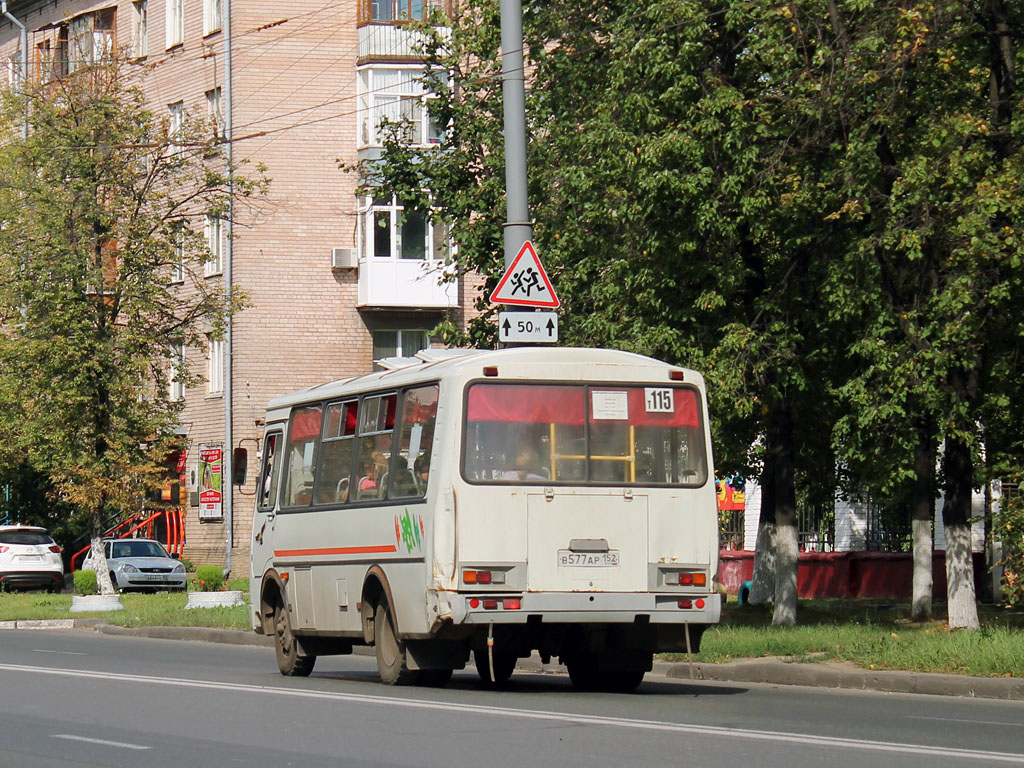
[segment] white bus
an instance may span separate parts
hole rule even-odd
[[[353,645],[372,645],[383,682],[442,685],[473,656],[479,675],[490,683],[505,683],[521,656],[559,657],[577,688],[627,691],[639,685],[656,652],[698,650],[703,629],[719,620],[717,514],[704,383],[700,374],[631,353],[595,349],[523,347],[498,351],[426,350],[414,357],[381,360],[382,371],[309,389],[272,400],[267,415],[251,547],[251,621],[255,632],[274,636],[279,668],[284,675],[309,675],[318,655],[351,653]]]

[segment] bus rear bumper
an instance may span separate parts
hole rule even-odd
[[[569,624],[713,624],[719,622],[721,610],[721,596],[714,593],[692,594],[575,592],[571,593],[450,594],[448,598],[454,625],[523,624],[530,622]]]

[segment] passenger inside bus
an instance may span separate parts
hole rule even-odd
[[[524,444],[517,451],[513,469],[504,471],[502,479],[508,480],[548,480],[546,473],[542,467],[538,452],[532,445]]]

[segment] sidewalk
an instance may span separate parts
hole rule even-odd
[[[981,678],[957,675],[894,671],[866,670],[847,663],[796,663],[773,657],[757,659],[719,664],[696,662],[692,664],[656,660],[651,675],[686,681],[691,680],[806,686],[1024,701],[1024,678]],[[56,620],[16,621],[0,622],[0,629],[92,629],[100,633],[175,640],[272,647],[272,639],[246,631],[190,627],[161,627],[127,628],[106,624],[100,619],[60,619]],[[517,668],[527,673],[566,674],[565,667],[554,662],[544,665],[536,653],[531,658],[519,660]],[[360,655],[373,655],[372,648],[357,646],[354,652]]]

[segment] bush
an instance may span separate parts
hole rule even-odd
[[[98,581],[95,571],[89,570],[76,570],[73,575],[74,588],[77,593],[83,595],[96,594],[98,591]]]
[[[182,557],[179,561],[184,565],[186,572],[190,573],[195,572],[196,568],[194,564],[188,558]]]
[[[999,513],[994,517],[992,532],[994,537],[1002,542],[1002,557],[999,563],[1003,568],[1001,587],[1005,604],[1009,607],[1024,605],[1024,497],[1015,495],[1003,497]]]
[[[224,590],[224,579],[222,567],[217,565],[199,565],[196,569],[196,577],[192,579],[193,586],[196,591],[212,592]]]

